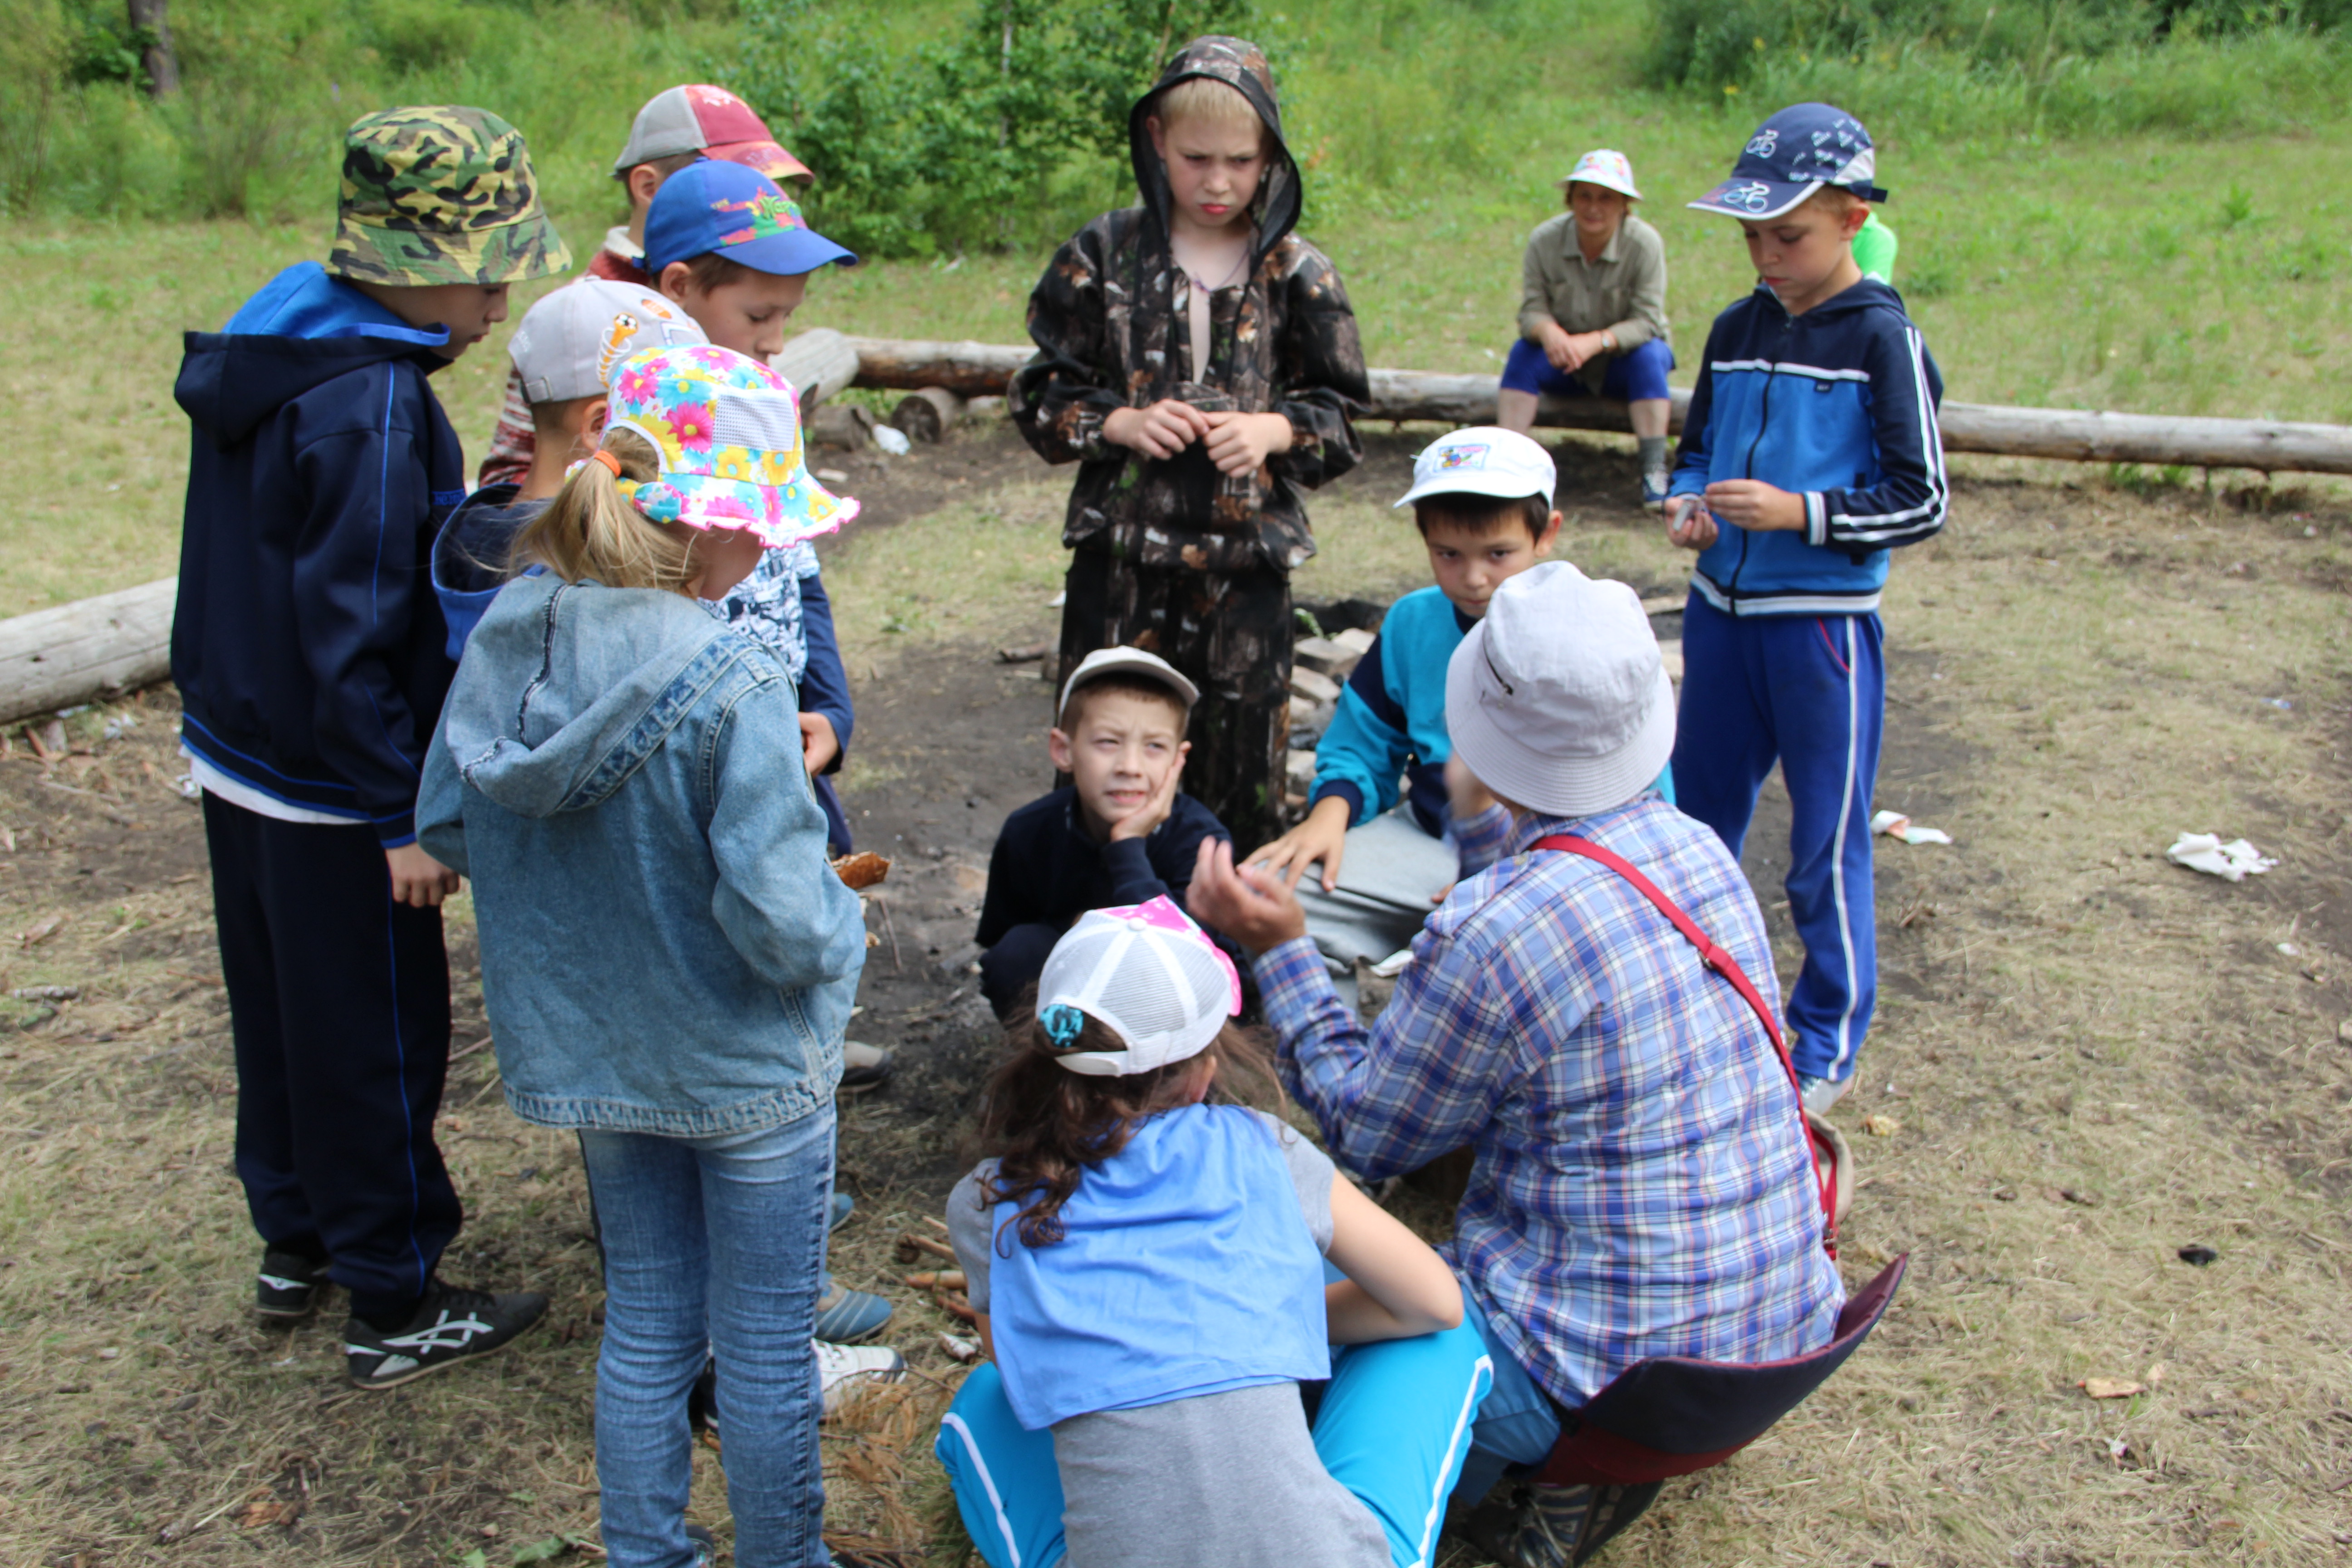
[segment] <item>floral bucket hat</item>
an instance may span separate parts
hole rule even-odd
[[[805,467],[797,395],[789,383],[769,366],[735,352],[709,344],[646,350],[625,359],[614,369],[607,427],[630,430],[656,447],[661,472],[650,482],[621,481],[621,490],[642,513],[656,521],[679,521],[697,528],[749,530],[770,547],[784,547],[837,529],[860,510],[856,500],[835,496],[814,482]]]

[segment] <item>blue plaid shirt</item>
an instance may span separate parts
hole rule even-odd
[[[1291,941],[1263,954],[1255,965],[1287,1088],[1310,1110],[1340,1161],[1370,1179],[1410,1170],[1467,1144],[1477,1157],[1445,1256],[1522,1364],[1561,1405],[1576,1407],[1636,1361],[1668,1354],[1744,1363],[1804,1353],[1829,1342],[1844,1291],[1822,1246],[1822,1220],[1793,1088],[1752,1011],[1646,900],[1612,870],[1574,855],[1526,849],[1545,834],[1572,831],[1632,861],[1734,956],[1776,1009],[1780,994],[1761,916],[1743,873],[1714,834],[1652,795],[1585,819],[1533,818],[1517,828],[1512,856],[1458,886],[1418,936],[1391,1002],[1369,1034],[1335,993],[1311,940]]]

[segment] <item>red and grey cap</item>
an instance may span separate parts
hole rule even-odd
[[[616,178],[639,164],[685,153],[700,153],[706,156],[751,167],[781,184],[789,181],[808,184],[814,178],[811,171],[775,142],[766,123],[743,100],[723,88],[706,84],[689,84],[668,89],[646,102],[636,115],[628,141],[614,165]]]
[[[1844,189],[1865,201],[1883,202],[1888,194],[1875,184],[1874,152],[1871,139],[1860,121],[1832,104],[1802,103],[1779,111],[1759,126],[1745,146],[1730,177],[1703,197],[1687,204],[1690,207],[1754,221],[1780,217],[1825,185]]]

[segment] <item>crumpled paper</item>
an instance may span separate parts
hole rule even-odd
[[[2242,838],[2224,843],[2215,835],[2183,832],[2167,852],[2167,858],[2174,863],[2236,883],[2249,875],[2265,872],[2280,863],[2275,858],[2263,856],[2249,841]]]
[[[1933,844],[1950,845],[1953,841],[1948,833],[1937,828],[1914,826],[1907,816],[1889,810],[1882,810],[1874,816],[1871,826],[1873,834],[1895,837],[1911,845]]]

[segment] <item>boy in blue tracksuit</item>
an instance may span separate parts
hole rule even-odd
[[[1688,413],[1666,511],[1670,539],[1698,552],[1685,622],[1685,678],[1673,767],[1682,810],[1714,828],[1738,855],[1761,783],[1778,759],[1793,805],[1789,902],[1806,955],[1788,1004],[1789,1039],[1809,1109],[1826,1110],[1849,1084],[1874,1004],[1875,954],[1870,816],[1884,708],[1883,627],[1877,613],[1892,548],[1931,537],[1944,523],[1949,497],[1937,419],[1942,378],[1896,292],[1858,271],[1852,242],[1877,200],[1873,144],[1860,122],[1828,104],[1801,104],[1777,113],[1748,142],[1731,177],[1691,206],[1739,220],[1760,285],[1714,322]]]
[[[561,270],[569,259],[540,202],[522,136],[480,109],[422,106],[371,113],[348,132],[336,236],[328,263],[300,262],[272,278],[218,333],[190,332],[174,396],[194,426],[170,662],[184,703],[183,743],[202,802],[239,1087],[235,1163],[263,1247],[254,1306],[267,1321],[308,1316],[332,1280],[351,1296],[342,1338],[350,1373],[364,1388],[383,1388],[508,1343],[545,1309],[538,1293],[491,1294],[445,1285],[434,1271],[463,1214],[432,1131],[447,1064],[451,1012],[439,906],[459,879],[416,844],[414,815],[422,763],[454,671],[427,563],[436,531],[465,492],[459,444],[427,380],[504,321],[509,284]]]

